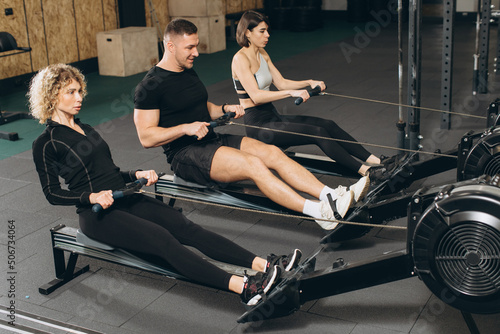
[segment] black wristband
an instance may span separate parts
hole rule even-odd
[[[228,103],[224,103],[221,108],[222,108],[222,112],[225,113],[226,113],[225,110],[225,108],[224,108],[227,104]]]

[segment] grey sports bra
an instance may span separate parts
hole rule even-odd
[[[261,53],[260,56],[260,66],[258,70],[254,75],[258,85],[259,89],[264,90],[270,90],[270,86],[272,82],[272,76],[269,70],[268,65]],[[238,91],[246,91],[240,82],[240,81],[233,78],[234,88]],[[246,93],[236,93],[240,99],[245,99],[250,98],[248,94]]]

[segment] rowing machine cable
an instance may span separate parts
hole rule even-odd
[[[236,125],[244,127],[254,128],[258,129],[271,131],[289,134],[302,136],[335,141],[356,144],[375,147],[388,149],[408,152],[413,153],[419,153],[432,155],[453,158],[457,158],[456,156],[435,152],[430,152],[418,150],[404,149],[383,145],[366,143],[335,138],[318,136],[316,135],[305,134],[299,133],[283,130],[269,128],[233,122],[234,121],[230,121],[226,124],[232,125]]]
[[[385,104],[390,105],[410,108],[438,112],[445,113],[462,116],[483,119],[487,119],[487,117],[483,116],[467,114],[463,113],[448,111],[437,109],[424,107],[407,105],[398,103],[390,102],[383,101],[365,98],[356,97],[344,95],[325,92],[322,92],[318,95],[326,95],[344,98],[346,98],[370,102]]]
[[[209,202],[188,198],[183,198],[181,199],[193,203],[211,205],[217,207],[229,209],[234,209],[242,211],[256,213],[260,213],[277,216],[289,218],[293,218],[309,220],[319,221],[337,222],[342,224],[362,226],[378,228],[384,228],[405,230],[408,228],[401,226],[395,226],[375,224],[356,222],[346,221],[334,219],[325,219],[281,213],[275,212],[271,212],[254,209],[244,208],[221,204]],[[142,189],[136,192],[140,193],[174,199],[178,199],[179,197],[172,195],[146,191]]]

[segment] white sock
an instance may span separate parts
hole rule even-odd
[[[303,213],[314,218],[321,218],[320,202],[313,201],[306,199],[302,213]]]
[[[322,201],[324,201],[327,203],[329,203],[328,199],[327,194],[330,193],[332,197],[332,200],[336,200],[338,197],[335,191],[331,188],[327,186],[325,186],[321,192],[320,195],[319,199]]]

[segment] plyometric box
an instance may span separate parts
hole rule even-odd
[[[216,15],[218,16],[196,17],[183,16],[181,17],[172,17],[172,19],[182,18],[192,22],[197,26],[200,43],[198,47],[198,53],[212,53],[224,50],[226,49],[225,19],[224,15]]]
[[[97,43],[99,75],[115,76],[119,76],[123,77],[147,71],[158,62],[159,58],[158,51],[158,39],[156,29],[152,27],[128,27],[119,29],[97,33]]]

